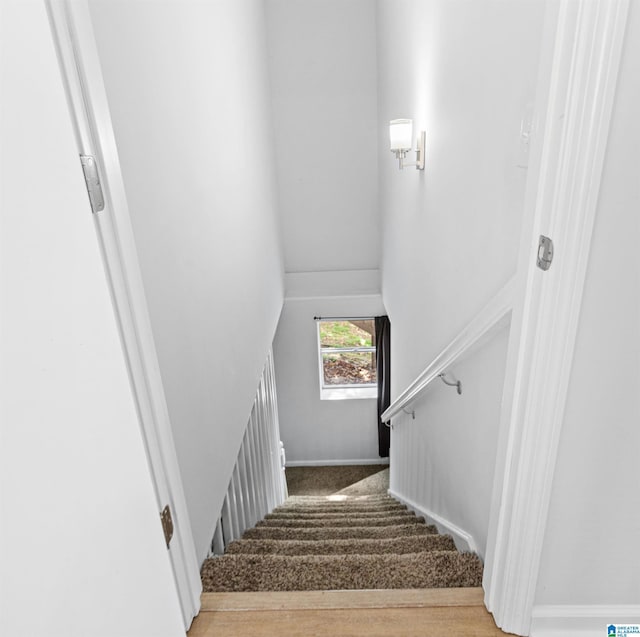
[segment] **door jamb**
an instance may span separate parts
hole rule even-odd
[[[523,636],[529,633],[553,484],[553,476],[558,451],[586,273],[627,18],[629,0],[565,0],[547,3],[547,17],[544,29],[538,87],[538,111],[533,133],[532,154],[528,177],[518,271],[500,427],[484,575],[485,602],[500,628]],[[551,237],[557,249],[550,271],[544,272],[535,266],[540,234]]]

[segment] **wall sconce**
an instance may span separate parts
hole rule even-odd
[[[389,125],[390,137],[390,149],[399,161],[399,169],[403,169],[406,166],[414,166],[419,170],[424,170],[425,144],[425,139],[426,135],[425,131],[421,131],[417,139],[416,146],[416,162],[412,162],[408,163],[403,160],[412,148],[412,119],[396,119],[390,121]]]

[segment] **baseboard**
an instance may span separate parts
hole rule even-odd
[[[378,458],[376,459],[356,459],[320,460],[286,461],[286,468],[293,467],[302,467],[333,466],[367,465],[389,465],[389,458]]]
[[[472,535],[462,529],[450,521],[435,513],[423,507],[390,489],[387,493],[404,504],[418,515],[423,517],[430,523],[435,524],[439,532],[444,534],[448,534],[452,536],[459,551],[470,551],[475,553],[479,553],[477,545]]]
[[[602,637],[607,635],[607,625],[627,625],[640,624],[640,605],[546,605],[533,607],[530,637]]]

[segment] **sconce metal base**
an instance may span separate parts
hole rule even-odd
[[[399,169],[401,170],[405,167],[415,166],[417,170],[424,170],[425,164],[425,154],[426,132],[421,130],[416,143],[416,162],[406,162],[404,161],[407,151],[394,151],[399,161]]]

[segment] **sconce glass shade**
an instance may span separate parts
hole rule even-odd
[[[412,119],[396,119],[390,121],[389,127],[390,135],[390,151],[407,151],[412,149]]]

